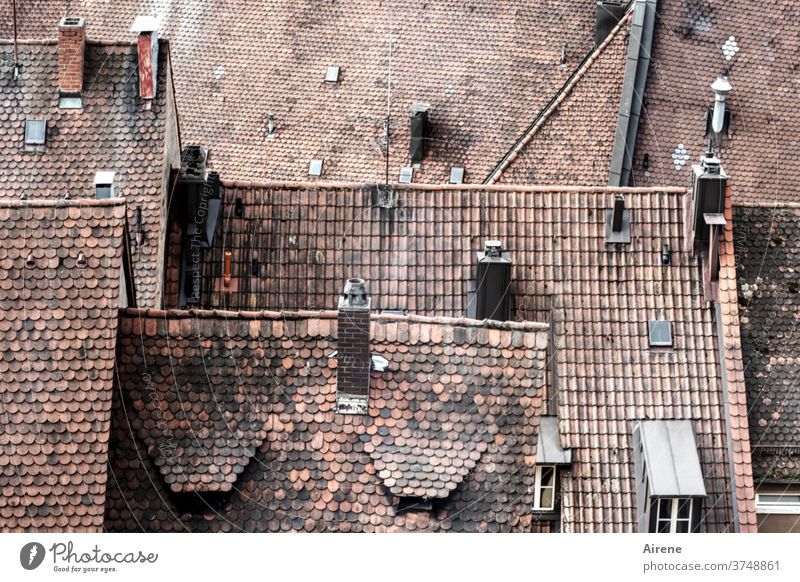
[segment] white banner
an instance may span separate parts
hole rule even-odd
[[[555,576],[572,580],[612,579],[616,581],[697,579],[720,580],[800,580],[800,562],[797,535],[670,535],[470,534],[224,534],[0,534],[0,579],[9,581],[80,580],[86,579],[115,581],[171,580],[274,580],[297,582],[305,580],[399,582],[438,580],[532,580]]]

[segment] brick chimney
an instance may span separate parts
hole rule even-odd
[[[337,378],[337,412],[347,414],[367,414],[370,382],[371,361],[370,346],[370,310],[371,300],[368,296],[364,279],[352,278],[347,281],[344,292],[339,300],[338,311]]]
[[[78,96],[81,92],[83,85],[84,60],[86,39],[85,34],[85,22],[83,18],[66,16],[60,20],[58,32],[58,76],[59,90],[61,94]]]
[[[158,39],[157,35],[158,23],[155,17],[149,16],[137,16],[130,31],[138,33],[138,67],[140,99],[149,100],[155,97],[157,89],[158,63]]]

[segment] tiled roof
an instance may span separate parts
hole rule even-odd
[[[659,2],[645,102],[634,161],[634,184],[641,185],[687,182],[691,169],[688,163],[677,170],[673,153],[681,143],[695,161],[707,146],[705,112],[713,104],[714,96],[710,86],[718,74],[727,74],[733,87],[728,99],[728,109],[733,115],[730,139],[724,141],[720,156],[724,169],[734,178],[734,203],[793,201],[800,186],[800,161],[786,153],[794,150],[800,128],[794,111],[797,98],[795,63],[799,45],[800,21],[795,3],[787,0],[766,3],[722,0],[666,0]],[[642,168],[645,153],[649,159],[649,169]]]
[[[0,201],[0,340],[3,350],[0,361],[0,531],[99,531],[103,522],[109,428],[125,210],[121,200],[89,201]]]
[[[415,182],[446,183],[452,166],[466,167],[466,180],[481,183],[594,46],[595,0],[519,2],[500,11],[492,0],[465,3],[457,0],[421,3],[414,1],[317,3],[268,1],[239,3],[236,10],[209,10],[195,3],[119,0],[111,4],[85,0],[69,3],[69,12],[85,17],[91,38],[125,39],[134,16],[159,11],[163,20],[161,36],[173,41],[174,67],[183,141],[211,146],[214,168],[228,179],[259,181],[275,179],[306,180],[311,159],[324,159],[322,179],[366,181],[384,179],[383,145],[391,46],[391,108],[390,177],[396,180],[401,167],[408,165],[410,104],[418,102],[430,103],[432,127],[428,155],[414,177]],[[27,13],[19,18],[21,36],[42,36],[40,17]],[[327,66],[340,66],[339,83],[324,83]],[[275,139],[266,139],[269,112],[275,114]],[[566,52],[566,65],[561,66],[562,47]]]
[[[347,277],[366,278],[375,309],[404,309],[426,316],[464,316],[470,280],[475,278],[476,253],[487,239],[499,239],[511,253],[513,264],[511,279],[517,318],[553,322],[555,337],[554,352],[562,445],[573,449],[573,470],[566,484],[571,528],[580,531],[630,531],[637,525],[630,444],[633,421],[641,419],[689,419],[694,421],[708,494],[706,524],[710,531],[726,530],[732,518],[725,402],[731,409],[731,461],[736,472],[740,520],[745,530],[751,525],[753,514],[741,356],[738,344],[738,317],[727,293],[735,284],[730,250],[724,244],[722,282],[727,392],[721,381],[717,327],[712,308],[705,305],[697,260],[683,252],[684,189],[596,189],[590,188],[394,186],[389,209],[381,206],[374,187],[353,185],[302,186],[298,185],[238,186],[228,184],[218,246],[209,255],[217,274],[204,284],[222,289],[220,261],[224,248],[233,250],[237,293],[212,296],[214,306],[290,309],[304,306],[332,309]],[[632,244],[609,247],[605,242],[605,212],[617,191],[624,192],[632,223]],[[673,322],[674,349],[648,347],[648,320],[661,318]],[[250,260],[256,251],[261,262],[260,277],[251,277]],[[232,200],[244,199],[244,218],[234,218]],[[660,264],[663,244],[670,247],[670,265]]]
[[[58,55],[56,42],[45,41],[19,44],[20,78],[15,81],[13,75],[13,46],[7,43],[0,44],[0,98],[3,102],[3,114],[0,118],[0,182],[4,185],[0,197],[38,199],[95,198],[94,177],[97,171],[115,171],[117,194],[128,199],[128,222],[133,232],[138,228],[138,213],[141,208],[142,243],[132,248],[138,305],[155,306],[160,300],[158,252],[161,229],[160,225],[163,202],[162,181],[164,172],[167,77],[167,43],[162,43],[160,48],[159,91],[151,110],[145,110],[138,96],[137,49],[130,43],[110,44],[87,42],[82,110],[58,109]],[[45,148],[27,148],[23,145],[26,119],[47,119],[47,139]],[[52,21],[47,30],[55,32],[57,21]]]
[[[371,352],[389,360],[386,372],[372,371],[369,415],[351,416],[336,414],[336,312],[262,313],[206,312],[150,312],[130,310],[121,319],[118,346],[118,389],[115,394],[111,474],[105,524],[110,531],[364,531],[385,530],[524,531],[530,528],[538,421],[543,405],[547,326],[535,323],[488,324],[474,321],[393,316],[373,317]],[[398,513],[395,495],[432,497],[439,504],[433,514]],[[207,483],[202,498],[185,486],[177,491],[173,483],[187,480],[191,483]],[[164,458],[175,457],[172,470],[164,476]],[[243,455],[253,459],[238,477]],[[239,412],[245,402],[253,415]]]
[[[742,313],[741,322],[745,368],[750,410],[749,421],[756,480],[800,480],[800,397],[797,384],[800,373],[800,358],[796,352],[800,341],[800,274],[796,266],[800,261],[800,208],[796,206],[739,206],[734,212],[734,228],[739,281],[739,301]]]
[[[632,19],[630,11],[619,25],[573,75],[548,107],[544,109],[509,154],[488,177],[486,183],[524,184],[593,185],[605,183],[608,177],[617,122],[616,111],[619,107]]]

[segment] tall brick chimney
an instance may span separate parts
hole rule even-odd
[[[138,33],[137,43],[138,47],[138,67],[140,96],[141,100],[149,100],[154,98],[157,90],[158,62],[158,20],[151,16],[137,16],[130,31]]]
[[[72,17],[68,16],[61,19],[58,31],[58,74],[59,90],[61,94],[75,96],[80,95],[83,85],[84,60],[86,39],[85,38],[85,20],[80,17]]]
[[[338,305],[337,377],[337,412],[347,414],[367,414],[370,382],[371,359],[370,348],[370,312],[371,300],[368,296],[364,279],[353,278],[348,280]]]

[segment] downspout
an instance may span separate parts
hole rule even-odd
[[[731,418],[728,381],[725,349],[724,342],[724,333],[720,303],[716,302],[714,306],[717,325],[717,335],[719,351],[720,369],[721,382],[723,391],[725,420],[728,461],[728,467],[731,486],[731,496],[733,519],[733,529],[734,533],[740,533],[740,523],[737,496],[737,492],[732,433],[731,428]]]
[[[656,13],[656,0],[634,0],[633,18],[624,78],[608,183],[609,186],[629,186],[633,157],[649,67]]]

